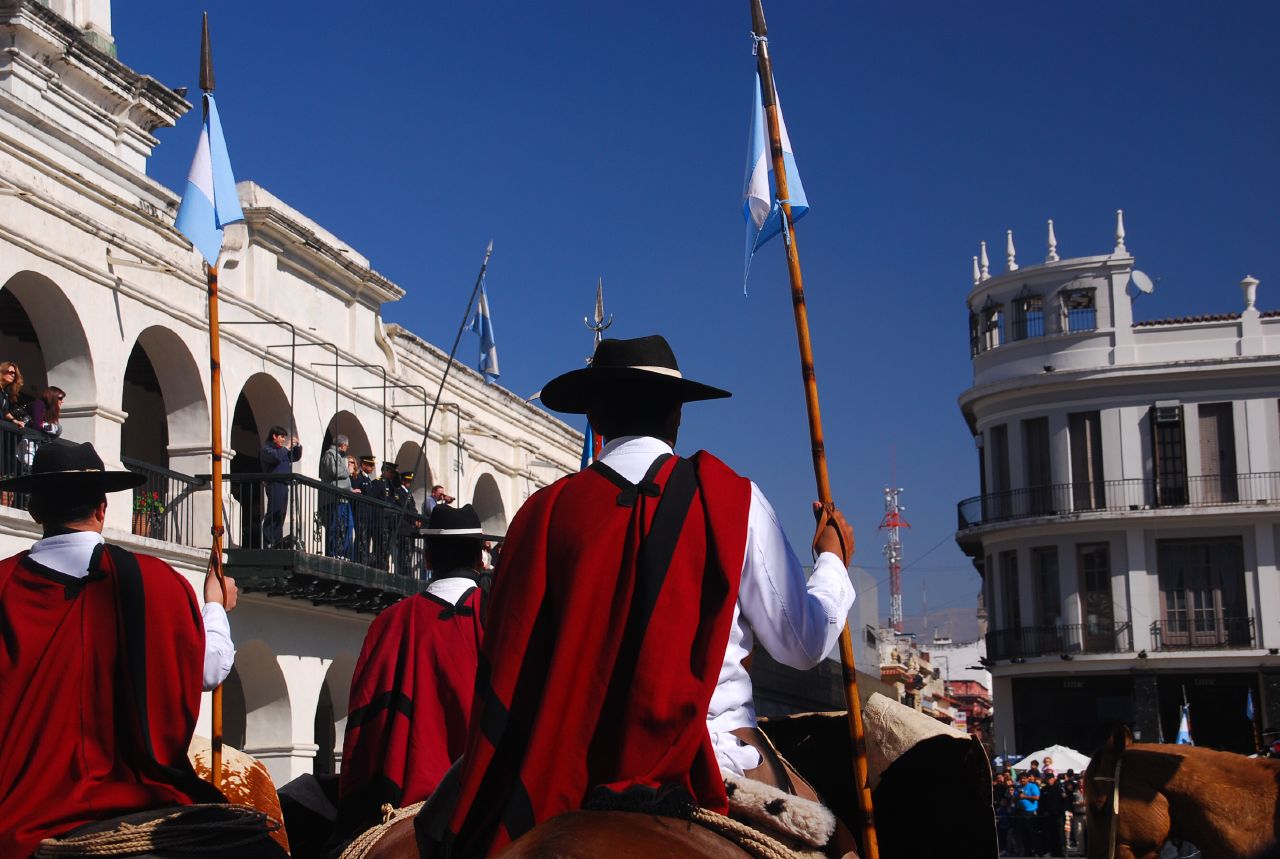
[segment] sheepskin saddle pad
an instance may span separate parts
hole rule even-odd
[[[836,819],[833,813],[820,803],[791,794],[770,785],[738,775],[722,771],[730,806],[730,817],[758,828],[769,834],[777,834],[813,847],[821,847],[827,844],[835,830]]]

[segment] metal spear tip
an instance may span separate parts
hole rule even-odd
[[[202,39],[200,59],[199,80],[200,88],[206,93],[213,93],[215,86],[207,10],[203,15]]]

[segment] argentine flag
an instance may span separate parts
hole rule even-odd
[[[746,256],[744,278],[744,288],[752,257],[756,250],[782,230],[782,211],[776,193],[777,184],[773,172],[773,162],[766,127],[760,78],[758,71],[755,78],[755,92],[749,142],[743,202],[743,212],[746,223]],[[776,106],[793,221],[798,221],[808,210],[807,199],[796,164],[789,137],[783,117],[779,99]]]
[[[211,94],[204,94],[205,119],[175,223],[176,228],[192,242],[211,266],[216,265],[222,247],[223,227],[244,217],[237,195],[234,178],[214,99]]]
[[[1189,704],[1182,704],[1180,710],[1181,712],[1178,731],[1175,742],[1177,744],[1194,745],[1191,735],[1189,724]]]
[[[490,314],[485,285],[482,282],[478,307],[470,329],[480,336],[480,355],[478,368],[485,376],[487,382],[492,382],[500,376],[495,336]]]

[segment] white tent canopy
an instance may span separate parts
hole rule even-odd
[[[1030,769],[1030,761],[1034,760],[1039,761],[1042,768],[1046,756],[1052,758],[1052,767],[1057,774],[1062,775],[1070,768],[1078,774],[1083,772],[1090,762],[1090,758],[1075,750],[1061,745],[1054,745],[1031,753],[1010,766],[1016,772]]]

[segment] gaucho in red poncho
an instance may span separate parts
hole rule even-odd
[[[197,779],[186,757],[199,706],[204,658],[204,630],[192,586],[163,561],[107,545],[95,552],[86,576],[78,578],[42,566],[24,553],[0,561],[0,759],[0,857],[29,857],[43,838],[63,834],[84,824],[159,807],[226,801],[208,784]],[[100,521],[106,505],[103,493],[138,484],[137,475],[104,471],[98,456],[88,444],[73,448],[41,447],[31,476],[4,481],[4,490],[29,491],[33,482],[46,488],[32,495],[32,511],[59,512],[58,501],[88,499]],[[71,531],[49,531],[51,521],[45,517],[46,537]]]
[[[482,574],[484,540],[497,538],[484,533],[479,516],[469,504],[459,509],[440,503],[434,509],[424,533],[433,578],[425,592],[404,599],[383,611],[370,627],[354,672],[344,747],[337,838],[344,841],[379,822],[382,803],[405,808],[429,797],[449,767],[462,753],[470,714],[482,633],[483,595],[478,583]]]
[[[599,462],[538,492],[521,508],[509,530],[496,577],[465,754],[445,805],[453,808],[447,827],[435,812],[418,818],[420,837],[439,840],[449,856],[487,855],[552,816],[585,806],[659,810],[692,802],[724,813],[727,801],[706,726],[707,710],[725,652],[742,563],[751,485],[714,457],[701,452],[690,459],[660,456],[640,483],[632,484]],[[682,402],[728,396],[727,392],[681,378],[671,349],[662,337],[601,341],[590,367],[557,377],[542,390],[543,403],[556,411],[589,412],[594,430],[611,440],[630,435],[651,435],[675,442]]]

